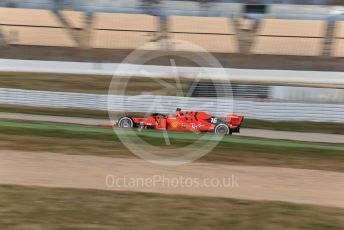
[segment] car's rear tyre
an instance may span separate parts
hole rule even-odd
[[[118,127],[121,128],[132,128],[134,127],[134,123],[132,119],[129,117],[123,117],[119,119],[118,122]]]
[[[221,123],[222,124],[218,124],[215,128],[214,130],[215,134],[223,135],[227,135],[231,134],[230,128],[225,124]]]

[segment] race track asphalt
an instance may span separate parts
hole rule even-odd
[[[258,129],[242,128],[240,133],[234,135],[249,137],[255,137],[271,139],[283,140],[300,141],[309,142],[332,143],[344,143],[344,135],[332,134],[316,133],[296,132],[284,131],[266,130]],[[5,120],[19,120],[26,121],[49,122],[70,124],[89,125],[94,126],[109,125],[114,121],[111,121],[104,119],[82,118],[78,117],[51,116],[47,115],[37,115],[18,113],[10,113],[0,112],[0,119]]]

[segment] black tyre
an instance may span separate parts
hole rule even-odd
[[[134,127],[134,123],[132,119],[129,117],[123,117],[119,119],[118,122],[118,127],[121,128],[132,128]]]
[[[214,130],[215,134],[223,135],[227,135],[231,134],[230,128],[225,124],[221,123],[222,124],[218,124],[215,128]]]

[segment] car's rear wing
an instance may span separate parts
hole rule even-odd
[[[235,114],[230,114],[226,117],[225,122],[228,124],[234,126],[240,126],[244,120],[244,116],[240,116]]]

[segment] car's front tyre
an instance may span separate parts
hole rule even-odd
[[[133,120],[129,117],[123,117],[119,119],[117,125],[120,128],[133,128],[134,126],[134,124]]]

